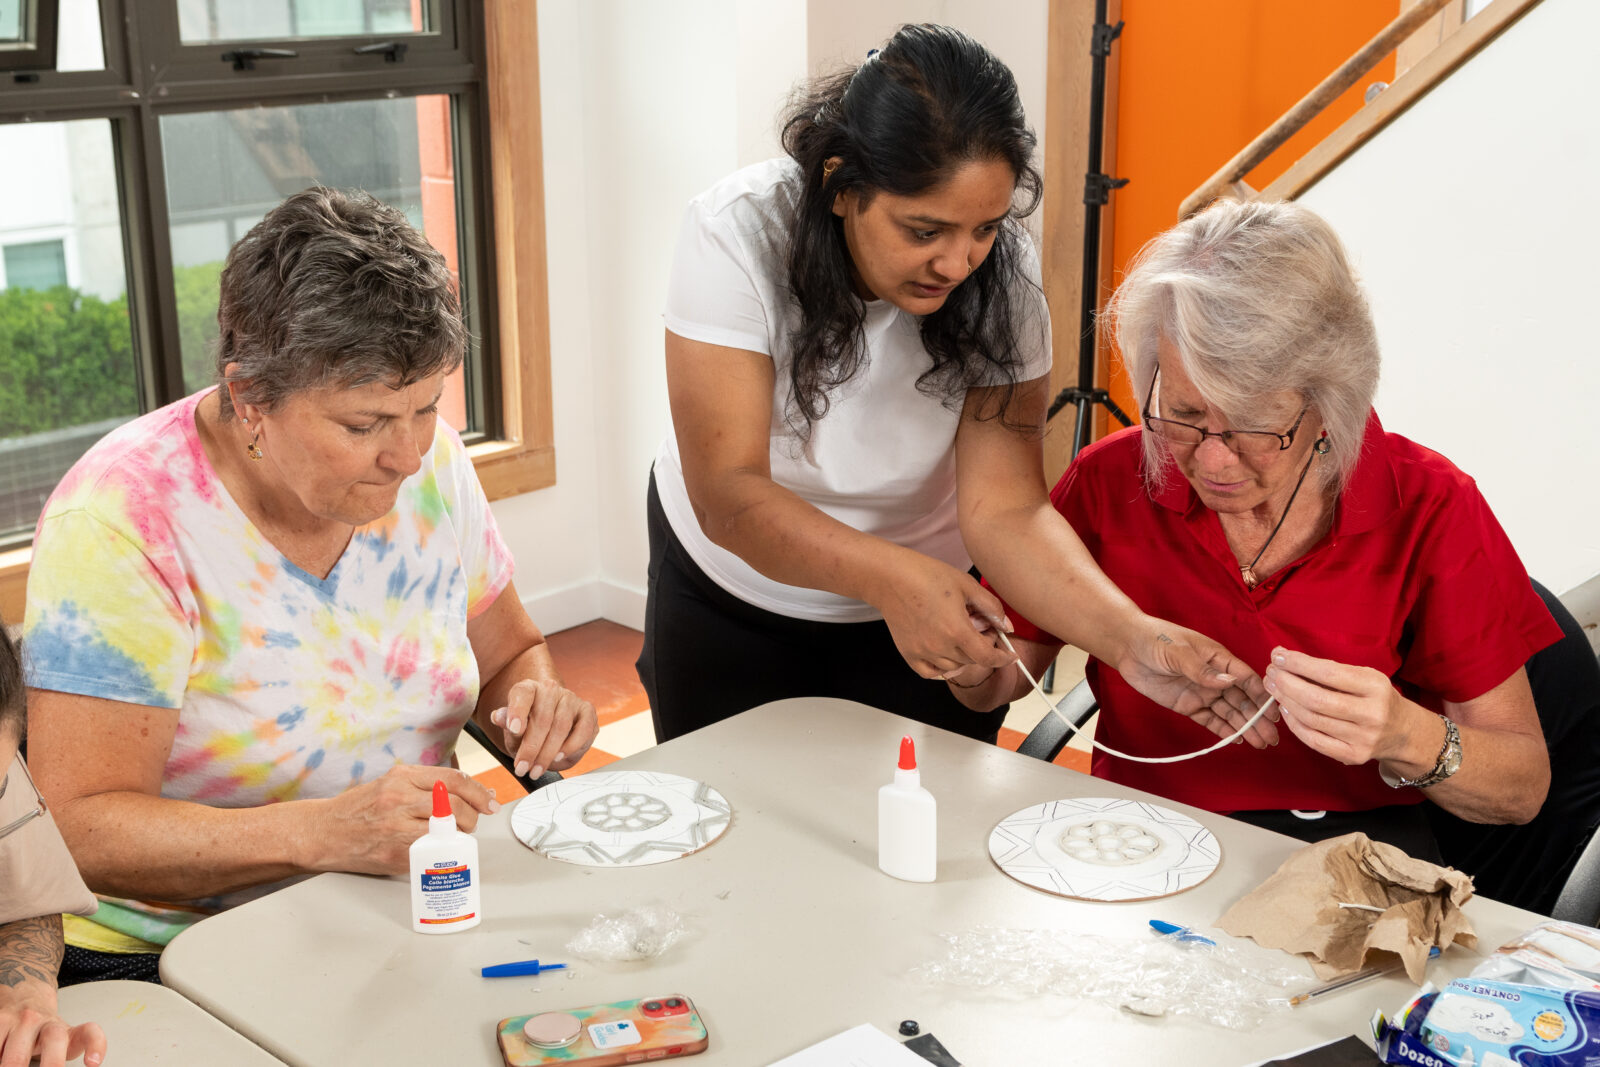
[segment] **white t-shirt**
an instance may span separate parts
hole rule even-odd
[[[920,339],[920,318],[882,300],[865,303],[866,358],[855,377],[831,393],[827,414],[814,424],[804,445],[785,422],[790,386],[790,338],[800,313],[787,288],[787,258],[794,204],[804,188],[797,164],[785,157],[746,167],[689,202],[675,256],[664,317],[667,329],[686,339],[770,355],[775,364],[770,457],[772,478],[830,516],[854,528],[965,569],[971,566],[957,523],[954,443],[961,410],[918,390],[915,382],[933,364]],[[882,617],[873,606],[837,594],[775,582],[705,537],[688,499],[675,433],[667,435],[658,452],[654,474],[665,515],[690,556],[723,589],[760,608],[791,617],[834,622],[868,621]],[[1050,364],[1048,317],[1041,292],[1030,288],[1032,314],[1023,316],[1024,381],[1047,374]],[[1024,234],[1028,276],[1038,284],[1037,258]]]

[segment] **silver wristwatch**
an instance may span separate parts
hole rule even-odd
[[[1445,725],[1446,735],[1433,768],[1425,774],[1413,779],[1384,777],[1395,788],[1408,786],[1422,788],[1433,786],[1447,779],[1459,771],[1462,763],[1462,748],[1458,727],[1447,717],[1441,716]]]

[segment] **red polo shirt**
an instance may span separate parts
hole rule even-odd
[[[1510,677],[1534,652],[1560,639],[1561,631],[1531,587],[1527,572],[1473,481],[1441,456],[1383,428],[1374,413],[1368,423],[1360,461],[1336,508],[1331,531],[1300,558],[1249,591],[1216,516],[1176,471],[1153,497],[1140,476],[1140,429],[1118,431],[1083,451],[1052,492],[1052,502],[1073,526],[1108,576],[1144,610],[1215,638],[1261,673],[1276,645],[1332,660],[1381,669],[1410,698],[1438,711],[1442,700],[1464,701],[1481,695]],[[1186,763],[1147,766],[1094,752],[1093,774],[1216,812],[1263,809],[1357,810],[1422,800],[1420,790],[1393,790],[1381,780],[1376,762],[1351,767],[1317,754],[1281,725],[1279,746],[1262,751],[1240,744]],[[1114,748],[1137,755],[1169,755],[1204,748],[1217,736],[1138,694],[1113,670],[1091,658],[1086,675],[1102,706],[1096,737]],[[1012,613],[1019,635],[1040,640],[1049,636]]]

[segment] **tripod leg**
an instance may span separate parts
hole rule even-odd
[[[1076,416],[1075,433],[1072,451],[1073,459],[1089,443],[1090,429],[1090,415],[1093,409],[1093,401],[1083,395],[1075,400],[1076,408]]]

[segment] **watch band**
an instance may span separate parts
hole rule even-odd
[[[1445,716],[1441,716],[1445,725],[1446,735],[1433,767],[1429,772],[1416,778],[1409,779],[1400,777],[1390,783],[1396,787],[1409,787],[1425,788],[1446,780],[1461,768],[1462,753],[1459,731],[1455,723]]]

